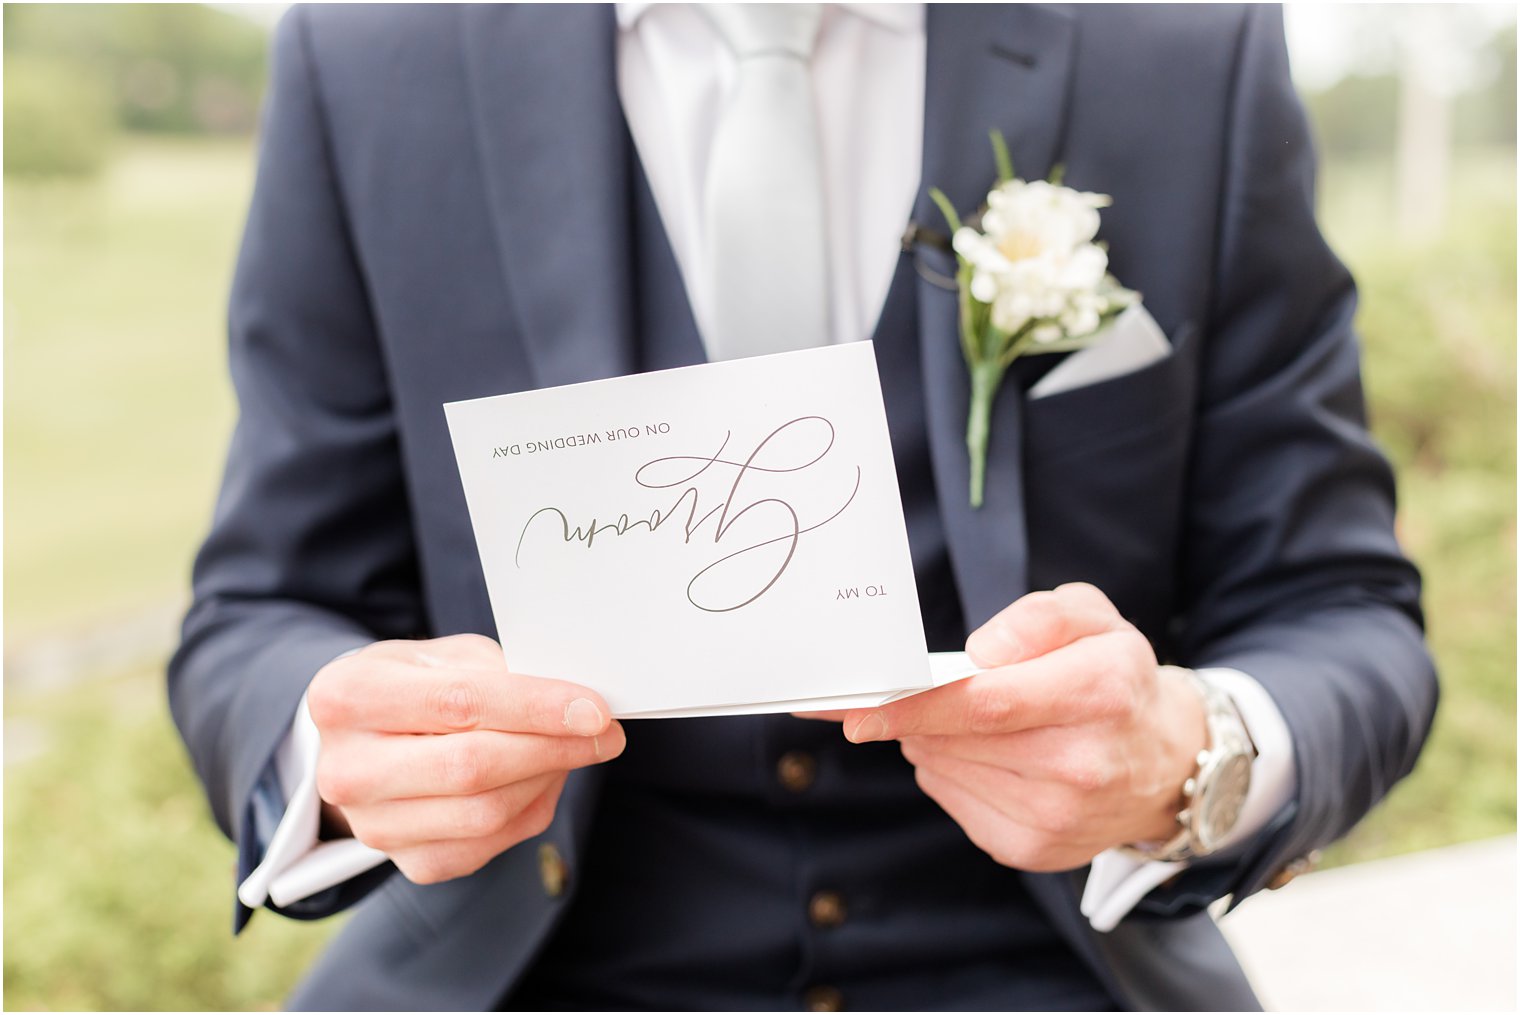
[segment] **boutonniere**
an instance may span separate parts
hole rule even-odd
[[[1007,145],[1001,133],[993,130],[991,136],[998,178],[974,224],[964,224],[944,192],[932,187],[930,193],[949,224],[958,265],[956,279],[959,297],[959,334],[972,385],[966,440],[970,461],[970,503],[978,509],[983,501],[989,423],[993,403],[1008,368],[1020,355],[1065,352],[1093,344],[1113,317],[1140,299],[1139,293],[1123,288],[1109,272],[1105,245],[1093,241],[1099,228],[1099,210],[1112,202],[1107,195],[1076,191],[1061,185],[1061,166],[1046,180],[1025,181],[1014,176]]]

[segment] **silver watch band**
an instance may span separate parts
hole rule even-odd
[[[1177,862],[1209,855],[1219,847],[1219,839],[1232,828],[1249,779],[1248,768],[1238,789],[1231,787],[1239,798],[1233,801],[1233,813],[1224,828],[1215,828],[1202,809],[1213,779],[1227,770],[1240,779],[1237,759],[1244,756],[1248,765],[1256,757],[1256,749],[1238,709],[1227,693],[1189,669],[1184,671],[1204,699],[1209,743],[1197,756],[1193,773],[1184,781],[1181,792],[1183,803],[1175,818],[1178,828],[1173,836],[1161,842],[1132,844],[1128,849],[1150,860]]]

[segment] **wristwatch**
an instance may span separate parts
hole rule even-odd
[[[1196,756],[1196,769],[1182,786],[1183,804],[1176,816],[1178,831],[1170,838],[1157,844],[1136,844],[1129,848],[1151,860],[1180,861],[1206,856],[1218,849],[1222,840],[1236,825],[1250,785],[1252,766],[1258,751],[1235,704],[1227,693],[1188,670],[1187,674],[1201,693],[1205,704],[1209,744]]]

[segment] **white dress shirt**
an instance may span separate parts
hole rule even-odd
[[[834,342],[852,342],[872,336],[898,261],[900,244],[919,190],[925,86],[925,12],[922,4],[848,4],[825,6],[811,64],[820,135],[829,247],[830,315]],[[736,61],[703,12],[686,4],[619,4],[618,86],[625,114],[702,334],[709,335],[712,308],[702,264],[704,232],[701,217],[708,151],[723,101],[736,76]]]
[[[822,146],[824,194],[828,212],[831,329],[834,342],[851,342],[871,337],[900,257],[900,241],[921,184],[921,167],[926,55],[925,12],[923,4],[839,4],[825,7],[811,66]],[[618,4],[618,90],[630,129],[702,333],[707,335],[713,306],[704,286],[702,200],[707,154],[724,98],[735,77],[735,60],[700,10],[682,4]],[[352,839],[317,843],[320,803],[314,786],[318,739],[303,699],[291,733],[277,752],[276,764],[289,804],[262,861],[238,889],[241,901],[253,908],[270,899],[283,906],[341,882],[384,861],[385,855]],[[1292,796],[1296,779],[1290,734],[1275,704],[1257,682],[1235,670],[1200,671],[1233,697],[1258,748],[1250,792],[1225,849],[1259,831]],[[1142,897],[1186,865],[1145,861],[1111,849],[1094,859],[1080,908],[1097,930],[1110,930]]]

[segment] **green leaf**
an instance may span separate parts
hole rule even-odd
[[[1033,325],[1027,325],[1014,335],[1010,336],[1011,340],[1001,352],[998,361],[1004,369],[1008,368],[1018,357],[1028,351],[1033,339]]]
[[[1062,186],[1066,170],[1064,163],[1057,163],[1051,168],[1048,179],[1049,183],[1055,186]]]
[[[998,176],[998,183],[1001,184],[1013,179],[1013,170],[1010,153],[1005,137],[999,129],[994,128],[989,131],[989,135],[993,150]]]
[[[1033,355],[1068,352],[1083,349],[1095,343],[1102,334],[1102,328],[1086,335],[1073,338],[1065,338],[1046,343],[1033,343],[1021,352],[1026,355]]]
[[[955,210],[953,205],[943,191],[936,187],[931,187],[929,193],[932,199],[942,213],[953,233],[960,230],[962,226],[960,218]]]
[[[970,280],[971,268],[963,263],[957,274],[958,290],[957,294],[959,331],[963,355],[969,367],[974,367],[979,359],[979,351],[976,339],[976,332],[981,314],[978,311],[978,303],[970,296]]]

